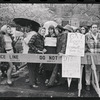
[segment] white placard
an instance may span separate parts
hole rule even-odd
[[[45,46],[51,46],[56,47],[57,42],[57,38],[53,37],[46,37],[45,40]]]
[[[66,53],[64,54],[68,55],[79,56],[84,56],[85,44],[85,35],[78,33],[68,33],[68,37],[66,49]]]
[[[81,61],[81,57],[75,56],[62,56],[62,77],[75,78],[80,78],[80,73]]]

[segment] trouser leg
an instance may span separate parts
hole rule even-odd
[[[11,76],[13,68],[13,63],[11,62],[9,62],[9,67],[7,71],[7,81],[10,81],[11,83]]]
[[[57,76],[58,71],[58,67],[57,64],[54,68],[51,76],[48,84],[51,85],[53,85]]]
[[[99,83],[100,79],[100,65],[97,65],[96,68],[97,75],[98,81]]]
[[[35,67],[40,67],[36,65],[38,64],[33,63],[35,64],[31,63],[28,63],[29,73],[29,75],[30,85],[34,85],[36,82],[36,78],[38,74],[37,70],[38,72],[38,68]]]
[[[59,83],[63,84],[65,81],[64,77],[63,79],[62,76],[62,65],[60,64],[59,63],[58,68],[59,66],[58,71],[60,75],[58,76],[60,76],[59,79]]]
[[[39,74],[38,75],[39,71],[39,65],[41,64],[37,63],[36,62],[35,73],[35,79],[37,83],[38,76]]]
[[[91,66],[92,65],[86,65],[85,68],[86,78],[85,76],[86,85],[90,85],[91,71],[92,73]]]

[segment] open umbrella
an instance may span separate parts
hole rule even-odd
[[[37,32],[40,26],[41,25],[37,22],[29,19],[21,18],[17,18],[13,19],[14,22],[19,25],[25,27],[30,26],[30,27],[32,30]]]
[[[48,21],[44,23],[44,27],[46,28],[46,34],[48,34],[48,30],[49,26],[53,25],[55,28],[58,24],[56,22],[52,21]]]

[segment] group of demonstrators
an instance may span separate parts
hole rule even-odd
[[[97,24],[92,24],[89,30],[86,26],[82,26],[78,28],[75,30],[69,25],[62,27],[61,25],[57,25],[56,27],[52,25],[49,26],[48,30],[48,34],[46,34],[46,28],[42,26],[40,27],[39,28],[38,32],[33,31],[28,27],[27,26],[28,33],[24,38],[23,52],[25,53],[38,54],[59,54],[59,56],[63,56],[63,54],[65,54],[67,44],[67,40],[68,34],[73,33],[77,33],[85,35],[85,53],[89,52],[90,53],[99,53],[100,49],[100,43],[99,45],[100,37],[100,33],[98,32],[98,28]],[[57,85],[61,85],[65,83],[65,78],[62,78],[62,64],[48,64],[30,63],[28,61],[27,65],[29,70],[29,77],[30,87],[33,88],[38,88],[38,78],[39,70],[40,66],[44,66],[42,68],[44,71],[45,75],[45,79],[44,84],[45,82],[46,87],[52,87],[56,84]],[[11,34],[11,27],[8,25],[3,25],[5,26],[1,27],[0,41],[0,53],[15,53],[14,50],[14,46],[13,46],[15,42]],[[89,65],[84,65],[85,67],[85,77],[86,89],[89,90],[90,90],[91,70],[91,66]],[[13,84],[11,78],[12,71],[14,66],[14,63],[10,62],[8,64],[9,66],[6,73],[7,73],[7,84],[11,86]],[[51,38],[55,39],[56,45],[51,46],[45,44],[46,38]],[[97,65],[97,69],[98,79],[99,77],[99,68]],[[25,45],[26,44],[28,45]]]

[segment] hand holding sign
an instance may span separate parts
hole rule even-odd
[[[48,51],[45,49],[43,49],[43,53],[46,53]]]

